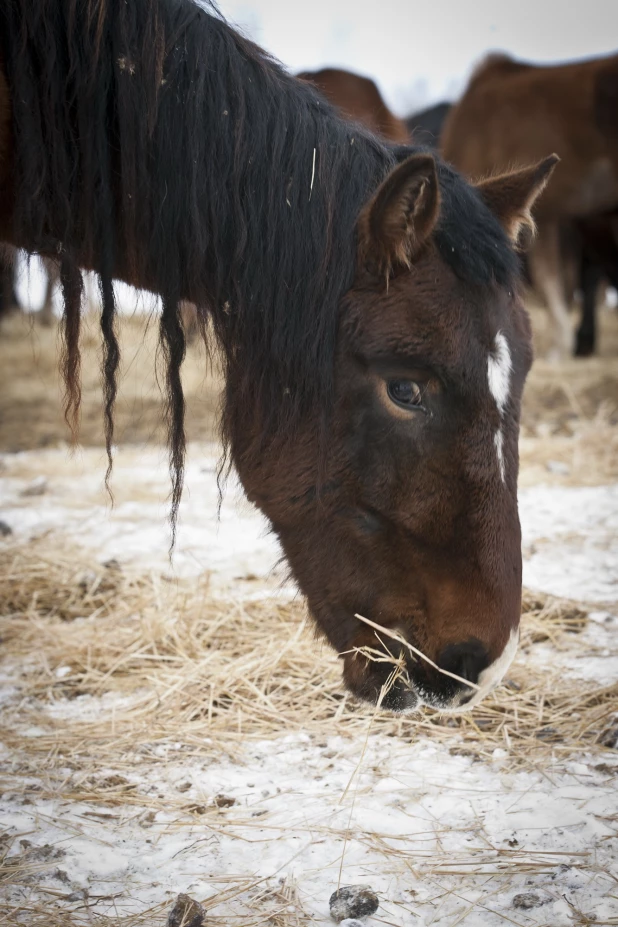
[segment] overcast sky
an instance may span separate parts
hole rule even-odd
[[[302,0],[219,0],[219,8],[228,19],[294,71],[331,65],[340,66],[374,77],[390,107],[400,115],[407,115],[413,107],[457,95],[474,64],[490,50],[504,50],[520,58],[533,61],[553,61],[618,52],[618,0],[441,0],[376,0]]]

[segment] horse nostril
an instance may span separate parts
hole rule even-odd
[[[480,673],[490,665],[489,655],[484,645],[478,639],[472,639],[462,643],[449,645],[441,652],[438,662],[440,668],[463,678],[477,684]]]

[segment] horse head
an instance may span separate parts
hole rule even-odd
[[[326,422],[309,415],[293,439],[282,438],[263,449],[259,461],[243,452],[248,436],[237,437],[234,457],[247,492],[271,520],[319,630],[342,656],[345,684],[357,696],[395,710],[410,710],[423,703],[449,712],[474,705],[502,678],[516,650],[521,602],[521,538],[517,504],[518,438],[522,389],[532,358],[530,327],[508,256],[523,230],[531,226],[530,208],[546,183],[557,158],[552,157],[533,168],[491,179],[473,188],[430,155],[417,152],[390,172],[358,217],[357,277],[341,303],[333,410]],[[492,263],[492,249],[505,251],[504,267]],[[360,615],[385,629],[382,633],[356,617]]]

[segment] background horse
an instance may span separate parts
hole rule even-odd
[[[593,215],[618,206],[618,109],[613,104],[618,94],[618,56],[549,67],[535,66],[514,61],[506,56],[491,56],[474,73],[461,100],[449,113],[443,130],[442,147],[443,156],[470,177],[481,177],[517,164],[529,163],[549,148],[560,153],[561,163],[555,181],[541,199],[536,214],[538,236],[530,255],[530,271],[535,286],[545,298],[553,323],[553,355],[558,356],[571,349],[572,338],[561,271],[560,223]]]
[[[445,101],[412,114],[405,118],[405,122],[410,138],[417,144],[421,144],[439,150],[444,123],[452,105],[450,102]]]
[[[374,81],[369,78],[341,69],[326,68],[321,70],[312,72],[308,71],[299,73],[297,78],[311,83],[329,100],[334,103],[345,117],[362,123],[375,133],[396,142],[405,143],[410,141],[408,130],[404,122],[396,117],[387,107]]]
[[[218,338],[226,381],[221,432],[248,496],[269,518],[319,628],[344,659],[344,679],[354,694],[402,711],[422,702],[451,711],[476,702],[500,680],[515,652],[521,604],[521,543],[517,506],[518,438],[521,395],[531,360],[530,330],[518,288],[518,261],[513,246],[557,159],[472,187],[430,153],[391,145],[341,119],[312,87],[291,77],[262,51],[191,0],[135,0],[127,5],[103,0],[26,0],[0,6],[0,239],[60,259],[64,307],[66,415],[76,428],[79,409],[79,333],[83,267],[97,270],[101,288],[106,437],[110,462],[118,362],[113,277],[161,295],[160,335],[166,366],[173,520],[181,496],[184,461],[184,401],[179,373],[186,346],[178,309],[183,299],[193,302]],[[433,663],[412,659],[405,648],[390,649],[400,663],[396,680],[379,639],[357,619],[357,612],[401,633]],[[358,650],[368,645],[383,656],[377,662]]]

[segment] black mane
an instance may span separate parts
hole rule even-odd
[[[215,11],[187,0],[8,0],[0,5],[0,46],[11,92],[15,154],[15,238],[31,250],[60,254],[65,302],[67,417],[77,420],[80,289],[78,263],[89,259],[99,273],[102,296],[107,445],[111,447],[118,358],[112,278],[121,274],[143,282],[162,295],[161,340],[167,360],[167,397],[173,482],[173,518],[181,495],[184,453],[183,402],[180,373],[185,347],[177,303],[184,297],[196,303],[202,319],[210,318],[223,351],[227,385],[222,427],[226,442],[247,422],[259,420],[264,440],[290,429],[307,408],[328,408],[331,397],[339,302],[355,277],[355,226],[359,210],[394,163],[416,149],[390,147],[358,127],[343,121],[314,89],[294,79],[268,55],[230,28]],[[446,165],[439,170],[444,206],[436,239],[443,258],[459,275],[480,283],[503,282],[516,272],[516,260],[498,224],[474,192]]]

